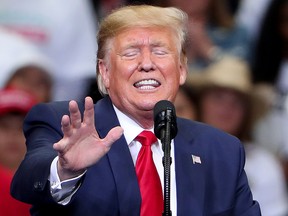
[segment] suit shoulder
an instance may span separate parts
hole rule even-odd
[[[215,142],[224,144],[227,143],[235,143],[238,145],[242,142],[236,137],[221,130],[204,123],[201,122],[188,120],[189,119],[178,118],[177,121],[178,129],[178,133],[180,133],[182,137],[183,136],[188,136],[192,137],[190,139],[202,140],[206,142],[207,143]]]
[[[59,123],[63,115],[69,115],[69,101],[56,101],[58,102],[40,103],[38,104],[33,107],[32,108],[28,113],[25,118],[24,123],[24,129],[25,129],[27,125],[34,125],[40,123],[47,123],[49,124],[55,122]],[[82,114],[84,107],[83,103],[78,103],[79,108]]]
[[[37,114],[43,115],[47,112],[56,113],[59,115],[63,116],[65,114],[69,114],[69,101],[57,101],[53,102],[45,103],[40,103],[36,105],[32,108],[28,114],[33,113],[31,114],[39,113]],[[77,102],[79,107],[80,111],[84,110],[84,104],[80,102]]]

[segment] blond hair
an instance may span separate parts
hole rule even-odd
[[[136,5],[132,6],[125,6],[118,9],[114,11],[103,20],[100,26],[97,38],[98,47],[97,58],[100,59],[104,59],[107,55],[108,51],[108,47],[109,41],[114,38],[118,34],[124,30],[131,28],[138,27],[159,27],[169,29],[175,35],[179,42],[177,45],[179,49],[179,53],[181,57],[181,60],[184,65],[187,65],[187,58],[185,54],[184,47],[185,42],[186,38],[186,32],[187,14],[181,10],[173,7],[166,7],[166,8],[154,6],[146,5]],[[103,82],[98,66],[98,61],[97,63],[97,80],[99,91],[102,95],[108,94]]]

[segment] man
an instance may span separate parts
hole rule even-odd
[[[164,8],[149,6],[128,6],[115,11],[102,22],[98,36],[98,69],[97,78],[99,90],[107,96],[94,106],[91,98],[87,97],[84,104],[73,101],[38,105],[28,114],[24,127],[28,150],[25,158],[14,178],[12,189],[13,196],[23,201],[33,204],[32,215],[113,215],[130,216],[143,215],[143,203],[147,201],[141,192],[137,167],[139,150],[142,148],[137,137],[144,130],[153,131],[153,109],[156,103],[161,100],[174,101],[179,86],[185,82],[187,71],[187,63],[184,51],[186,14],[175,8]],[[177,123],[179,132],[171,144],[172,165],[171,170],[171,209],[173,215],[260,215],[259,204],[253,200],[244,170],[244,151],[240,142],[233,137],[204,125],[178,118]],[[159,176],[163,185],[162,149],[158,141],[152,145],[153,159]],[[161,213],[151,213],[145,215],[161,215]],[[147,199],[154,199],[153,194]],[[149,180],[147,186],[151,186]]]
[[[24,117],[36,102],[34,95],[22,90],[9,88],[11,89],[1,89],[0,92],[0,177],[1,181],[0,188],[0,215],[11,216],[26,216],[30,215],[29,210],[31,206],[25,203],[20,202],[11,197],[10,192],[10,186],[12,179],[14,173],[21,162],[24,156],[26,151],[25,144],[25,138],[23,134],[22,128]]]

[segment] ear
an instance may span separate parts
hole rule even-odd
[[[110,78],[109,73],[108,67],[107,66],[104,60],[103,59],[99,59],[98,62],[98,67],[100,74],[100,75],[102,78],[104,86],[108,89],[110,85],[109,78]]]
[[[187,66],[184,67],[181,63],[180,65],[180,75],[179,84],[182,85],[185,83],[187,76],[188,71]]]

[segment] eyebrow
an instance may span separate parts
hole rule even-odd
[[[134,42],[123,46],[122,49],[123,50],[125,50],[131,48],[138,48],[142,46],[143,46],[144,43]],[[168,48],[167,44],[166,44],[161,41],[153,41],[150,43],[149,41],[149,46],[152,47],[163,47]]]

